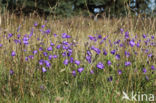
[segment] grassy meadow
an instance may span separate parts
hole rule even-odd
[[[142,16],[134,17],[112,18],[105,18],[95,21],[89,18],[79,17],[74,17],[63,19],[55,19],[49,16],[46,20],[41,17],[31,15],[27,17],[21,16],[16,16],[13,14],[6,13],[2,20],[2,23],[0,29],[0,103],[139,103],[138,99],[135,101],[122,99],[124,90],[130,97],[132,92],[143,94],[154,94],[155,96],[153,103],[156,101],[156,18],[140,17]],[[145,99],[140,103],[151,103],[151,101]]]

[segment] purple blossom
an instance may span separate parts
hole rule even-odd
[[[111,75],[110,77],[106,79],[110,82],[114,79],[113,78]]]
[[[80,61],[76,60],[75,59],[75,64],[80,65]]]
[[[48,51],[52,51],[53,50],[51,46],[47,48]]]
[[[104,48],[103,51],[103,55],[105,55],[106,57],[107,53],[105,49]]]
[[[8,36],[8,38],[10,38],[14,35],[10,33],[9,33]]]
[[[92,70],[89,71],[91,72],[89,73],[94,74],[94,71]]]
[[[74,69],[72,72],[73,77],[74,76],[76,76],[76,71]]]
[[[101,53],[100,49],[96,48],[93,46],[90,48],[93,50],[98,54],[100,54]]]
[[[50,29],[48,29],[44,31],[47,35],[48,34],[51,32]]]
[[[40,59],[42,60],[39,60],[39,64],[42,65],[43,65],[44,61],[45,60]]]
[[[86,55],[86,60],[89,62],[87,63],[91,63],[91,56]]]
[[[93,41],[97,41],[96,37],[94,37],[90,35],[89,36],[88,35],[89,39]]]
[[[51,55],[49,55],[48,58],[50,60],[54,57]]]
[[[50,45],[52,46],[56,45],[55,44],[51,42]]]
[[[33,54],[37,54],[37,52],[39,51],[35,50],[34,49]]]
[[[81,67],[80,68],[79,67],[77,71],[80,73],[85,69]]]
[[[16,56],[16,52],[14,51],[12,51],[11,56]]]
[[[13,75],[14,73],[14,72],[11,68],[10,70],[10,75]]]
[[[57,55],[53,55],[53,58],[57,58],[58,56]]]
[[[122,73],[122,72],[119,68],[118,73],[120,76]]]
[[[28,57],[25,57],[25,61],[28,61]]]
[[[126,51],[125,52],[125,56],[128,58],[130,55],[130,53]]]
[[[141,36],[144,38],[146,38],[146,35],[144,34]]]
[[[2,45],[4,44],[0,44],[0,47],[4,46]]]
[[[48,56],[48,53],[47,52],[43,52],[44,57],[45,56]]]
[[[63,63],[64,65],[68,65],[68,61],[69,63],[68,59],[65,59]]]
[[[127,32],[129,31],[125,32],[125,39],[129,39],[129,32]]]
[[[151,70],[155,70],[155,68],[153,64],[151,67]]]
[[[50,67],[51,65],[51,63],[47,60],[44,61],[46,65],[46,67]]]
[[[129,43],[132,48],[135,44],[134,40],[131,40]]]
[[[47,71],[45,67],[42,67],[42,71],[43,73]]]
[[[90,51],[88,49],[87,51],[87,55],[91,56],[92,55]]]
[[[112,50],[111,53],[112,54],[114,55],[116,52],[116,50]]]
[[[30,55],[29,58],[32,59],[35,57],[32,55]]]
[[[73,57],[70,57],[70,63],[73,63],[74,61]]]
[[[143,68],[142,70],[145,74],[147,72],[146,68]]]
[[[110,60],[107,61],[108,66],[112,66],[110,65],[112,64]]]
[[[130,66],[131,64],[131,62],[127,61],[126,63],[125,61],[125,66]]]
[[[104,64],[103,66],[102,62],[99,62],[96,66],[97,68],[102,69],[104,68]]]
[[[120,59],[120,55],[118,54],[117,53],[115,57],[118,61]]]
[[[56,48],[59,49],[60,49],[61,45],[57,45]]]
[[[43,48],[41,47],[40,46],[39,51],[43,51]]]

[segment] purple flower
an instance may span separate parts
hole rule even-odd
[[[56,45],[55,44],[51,42],[50,45],[52,46]]]
[[[45,56],[48,56],[48,53],[47,52],[43,52],[44,57]]]
[[[107,77],[107,79],[110,83],[113,79],[111,75],[108,79]]]
[[[10,38],[14,35],[10,33],[9,33],[8,36],[8,38]]]
[[[126,63],[125,61],[125,66],[127,66],[131,65],[131,62],[127,61]]]
[[[125,38],[128,39],[129,37],[129,32],[127,32],[129,31],[125,32]]]
[[[10,75],[13,75],[14,73],[14,72],[11,68],[10,70]]]
[[[78,68],[78,72],[80,73],[85,69],[81,67],[82,68]]]
[[[97,68],[102,69],[104,68],[104,64],[103,66],[102,62],[99,62],[96,66]]]
[[[126,51],[125,52],[125,56],[128,58],[130,55],[130,53]]]
[[[1,47],[4,45],[0,44],[0,48]]]
[[[44,33],[49,34],[51,32],[50,29],[48,29],[44,31],[46,32]]]
[[[140,43],[138,41],[136,45],[138,47],[140,47]]]
[[[96,48],[93,46],[90,48],[93,50],[98,54],[100,54],[101,50],[100,52],[100,49]]]
[[[43,73],[47,71],[45,67],[42,67],[42,71]]]
[[[106,57],[107,53],[105,49],[104,48],[103,51],[103,55],[105,55]]]
[[[145,34],[141,35],[144,37],[142,38],[146,38],[146,35]]]
[[[57,45],[56,48],[59,49],[60,49],[61,45]]]
[[[87,51],[87,55],[91,56],[92,55],[90,51],[88,49]]]
[[[25,61],[28,61],[28,57],[25,57]]]
[[[111,66],[111,64],[112,64],[110,60],[108,60],[107,64],[109,65],[107,66]]]
[[[148,54],[149,59],[151,56],[152,58],[152,53]]]
[[[134,40],[131,40],[129,43],[132,48],[135,44]]]
[[[47,60],[44,61],[46,65],[46,67],[50,67],[51,65],[51,63]]]
[[[155,68],[153,64],[151,67],[151,70],[155,70]]]
[[[19,33],[17,36],[18,40],[21,36]]]
[[[75,59],[75,64],[80,65],[80,61],[76,60]]]
[[[119,68],[118,73],[120,76],[122,73],[122,72]]]
[[[32,59],[35,57],[32,55],[30,55],[29,58]]]
[[[98,39],[101,39],[102,37],[102,35],[98,35]]]
[[[51,46],[47,48],[48,51],[52,51],[53,50]]]
[[[34,49],[33,54],[37,54],[37,52],[39,51],[35,50]]]
[[[34,24],[35,27],[39,25],[38,24],[36,21]]]
[[[90,40],[97,41],[96,37],[94,37],[90,35],[88,36]]]
[[[154,36],[151,36],[151,39],[154,39]]]
[[[43,28],[46,26],[44,25],[40,26]]]
[[[28,37],[24,37],[23,39],[23,43],[26,45],[28,45],[30,43],[28,42],[29,38]]]
[[[74,76],[76,76],[76,71],[74,69],[72,72],[73,77]]]
[[[86,60],[89,62],[87,63],[91,63],[91,56],[86,55]]]
[[[91,72],[89,73],[94,74],[94,71],[92,70],[89,71]]]
[[[116,52],[116,50],[112,50],[111,53],[112,54],[114,55]]]
[[[63,33],[62,36],[62,38],[71,38],[71,36],[66,34],[67,33]]]
[[[14,51],[12,51],[11,56],[15,56],[16,54],[16,52]]]
[[[57,38],[57,34],[53,34],[55,38],[56,36]]]
[[[44,61],[45,60],[40,59],[42,60],[39,60],[39,64],[42,65],[43,65]]]
[[[142,70],[145,74],[147,72],[146,68],[143,68]]]
[[[41,47],[40,46],[39,51],[43,51],[43,48]]]
[[[120,55],[118,54],[117,53],[115,57],[118,61],[120,59]]]
[[[70,57],[70,63],[73,63],[74,61],[73,57]]]
[[[124,31],[125,30],[121,28],[120,31],[122,35]]]
[[[52,55],[49,55],[48,59],[50,60],[54,57]]]
[[[63,63],[64,65],[68,65],[68,61],[69,63],[68,59],[65,59]]]
[[[58,56],[57,55],[53,55],[53,58],[57,58]]]
[[[62,54],[63,57],[67,56],[67,54],[68,53],[64,52]]]

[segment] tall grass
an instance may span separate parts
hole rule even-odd
[[[16,16],[13,14],[6,13],[3,18],[0,33],[0,44],[3,44],[0,48],[0,99],[2,103],[6,102],[15,103],[19,102],[38,103],[51,103],[55,102],[68,103],[126,103],[138,102],[134,101],[122,100],[122,92],[124,91],[130,95],[132,91],[150,94],[155,94],[156,79],[155,70],[150,69],[152,65],[156,67],[156,19],[154,18],[143,18],[140,16],[135,17],[107,18],[105,17],[96,21],[89,18],[83,18],[81,16],[63,19],[56,19],[52,17],[48,17],[46,20],[42,17],[31,15],[26,17],[24,16]],[[63,40],[73,44],[70,48],[72,52],[71,56],[63,56],[61,55],[65,50],[62,48],[57,50],[56,46],[63,43]],[[38,60],[48,60],[48,56],[43,55],[43,52],[46,52],[50,55],[56,55],[59,57],[50,59],[51,66],[47,67],[47,64],[40,65]],[[73,63],[66,65],[63,64],[66,59],[70,60],[70,57],[72,57],[76,60],[80,61],[80,66]],[[102,38],[107,37],[105,41],[100,45],[101,38],[96,41],[89,40],[89,35],[96,38],[100,34]],[[92,52],[92,62],[88,63],[85,59],[87,49]],[[131,47],[128,42],[134,38],[135,38],[135,45],[141,39],[140,47]],[[120,56],[120,60],[115,60],[115,55],[110,53],[115,49]],[[90,49],[93,45],[102,52],[98,55],[95,51]],[[52,51],[47,51],[47,49],[50,45],[51,42],[55,44]],[[101,61],[104,65],[104,69],[98,69],[97,65]],[[62,33],[66,33],[72,37],[70,38],[62,38]],[[29,44],[25,45],[23,42],[24,37],[28,37]],[[113,43],[118,40],[122,40],[119,42],[122,43],[124,47],[120,47],[119,44],[115,44]],[[127,61],[131,61],[131,65],[127,67],[123,64]],[[128,30],[130,38],[125,39],[125,34]],[[81,67],[85,69],[80,73],[76,70]],[[153,43],[153,45],[147,44],[143,41],[150,39],[149,43]],[[125,57],[125,51],[130,53],[129,57]],[[103,55],[103,49],[107,50],[107,55]],[[111,66],[107,65],[108,60],[112,62]],[[15,56],[11,56],[14,50],[16,54]],[[73,71],[76,71],[76,76],[72,75]],[[122,71],[121,76],[118,72],[118,69]],[[152,53],[152,57],[148,57],[149,53]],[[148,37],[143,38],[143,33]],[[145,67],[147,72],[142,72]],[[38,50],[41,46],[44,50]],[[45,73],[42,67],[45,67],[46,71]],[[151,40],[151,36],[154,36],[155,38]],[[32,54],[35,49],[37,53]],[[58,37],[54,37],[56,33]],[[141,102],[147,102],[146,100]],[[93,69],[94,73],[91,72]],[[148,52],[145,50],[148,49]],[[137,55],[134,53],[137,52]],[[18,37],[20,33],[20,37]]]

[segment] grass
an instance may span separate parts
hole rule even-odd
[[[112,19],[106,17],[97,21],[94,21],[88,18],[77,17],[62,19],[55,19],[50,17],[46,20],[40,17],[31,15],[27,17],[22,16],[18,17],[13,14],[6,13],[6,18],[3,18],[0,33],[0,44],[4,45],[0,49],[0,99],[2,103],[6,102],[7,103],[55,103],[108,103],[136,103],[139,101],[134,101],[122,100],[122,92],[125,91],[130,96],[132,92],[150,94],[155,94],[156,79],[155,70],[150,69],[152,65],[156,67],[156,45],[146,45],[143,41],[150,39],[150,43],[156,43],[155,41],[156,37],[151,40],[151,35],[156,36],[156,19],[154,18],[142,18],[141,16],[135,17],[112,18]],[[80,61],[80,66],[73,63],[65,65],[63,63],[65,59],[71,59],[67,56],[63,58],[62,53],[66,50],[60,49],[56,49],[57,45],[62,44],[63,41],[67,41],[76,45],[71,46],[72,52],[71,57]],[[48,57],[43,55],[43,52],[47,52],[49,54],[55,55],[59,56],[49,61],[52,65],[48,68],[46,64],[40,65],[39,63],[39,59],[48,60]],[[88,35],[97,36],[94,34],[101,34],[103,38],[108,36],[108,37],[103,44],[99,44],[102,39],[98,39],[96,42],[89,40]],[[90,50],[92,54],[92,62],[90,65],[85,59],[87,49]],[[137,46],[131,47],[128,40],[136,37],[135,44],[140,40],[141,40],[139,49]],[[23,38],[26,33],[29,36],[33,31],[33,35],[29,39],[29,44],[27,45],[23,44]],[[114,54],[113,56],[110,52],[115,49],[120,56],[120,60],[116,60]],[[101,52],[98,56],[95,51],[89,48],[93,45],[101,50]],[[118,40],[120,39],[125,48],[121,47],[118,45],[113,44],[113,42]],[[101,61],[104,65],[104,69],[99,69],[95,66]],[[50,41],[55,44],[52,51],[47,51],[47,49],[50,45]],[[64,39],[61,37],[63,32],[71,36],[71,38]],[[78,74],[77,68],[84,67],[84,71]],[[125,32],[129,31],[129,39],[125,40]],[[131,65],[127,67],[123,64],[127,61],[131,61]],[[106,65],[108,60],[110,60],[112,64],[111,66]],[[129,57],[125,57],[125,51],[130,53]],[[107,50],[107,55],[103,55],[103,49]],[[76,76],[72,76],[72,71],[76,70]],[[47,29],[51,30],[49,34],[44,33]],[[11,56],[12,51],[16,52],[16,56]],[[118,69],[122,70],[122,75],[118,74]],[[21,43],[15,43],[14,40],[21,40]],[[47,71],[43,72],[41,67],[45,67]],[[146,73],[141,70],[144,68],[148,69]],[[37,54],[33,54],[33,50],[38,50]],[[146,33],[147,39],[141,36]],[[122,35],[120,30],[122,27],[124,31]],[[43,51],[39,51],[39,47],[43,47]],[[7,37],[9,33],[14,34],[10,37]],[[39,24],[35,28],[34,24],[35,22]],[[148,49],[149,53],[144,53],[146,49]],[[153,57],[148,57],[151,52]],[[27,62],[24,57],[29,57]],[[93,69],[94,74],[89,73]],[[151,102],[143,100],[143,103]],[[21,37],[16,37],[19,33]],[[112,81],[107,80],[112,77]],[[41,28],[42,24],[46,27]],[[11,69],[14,73],[10,74]],[[56,37],[53,35],[55,34],[59,35]],[[21,26],[18,32],[17,29]],[[137,52],[137,55],[134,53]],[[111,43],[110,45],[109,39]]]

